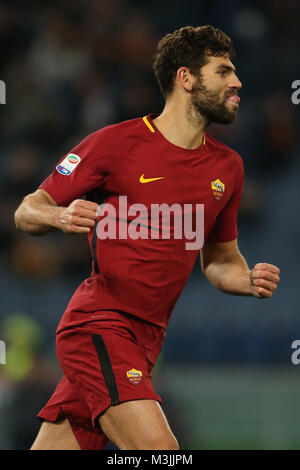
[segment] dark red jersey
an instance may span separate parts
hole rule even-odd
[[[184,232],[182,238],[174,238],[174,228],[179,221],[171,218],[169,238],[162,237],[161,230],[164,223],[161,218],[151,220],[152,207],[164,204],[170,207],[175,204],[182,209],[182,219],[185,208],[192,213],[194,228],[197,206],[204,204],[204,241],[208,239],[219,242],[231,241],[237,238],[237,215],[243,187],[243,164],[239,154],[205,133],[201,147],[192,150],[179,147],[169,142],[158,130],[152,120],[155,115],[150,115],[103,128],[88,136],[59,161],[52,173],[39,187],[47,191],[60,206],[68,206],[72,201],[85,195],[88,200],[109,204],[115,211],[115,223],[113,211],[102,213],[98,225],[88,234],[93,260],[91,277],[82,282],[72,297],[59,325],[58,330],[100,319],[102,311],[120,312],[134,316],[163,328],[167,326],[171,314],[199,254],[200,248],[186,249],[187,237]],[[105,238],[99,228],[105,217],[111,233],[117,236]],[[144,237],[129,236],[130,227],[136,235],[134,224],[144,233]],[[126,210],[124,210],[124,197],[126,201]]]

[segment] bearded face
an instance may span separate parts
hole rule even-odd
[[[195,113],[201,115],[206,120],[207,124],[214,123],[228,124],[233,122],[237,114],[239,106],[239,99],[237,95],[238,90],[232,88],[229,90],[220,85],[214,87],[210,86],[204,82],[203,78],[199,75],[190,93],[190,101]]]

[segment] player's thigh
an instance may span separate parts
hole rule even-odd
[[[178,444],[176,439],[172,432],[159,403],[154,400],[136,400],[124,402],[109,408],[99,418],[99,424],[106,435],[120,450],[152,450],[156,449],[171,450],[178,450]]]
[[[73,433],[68,419],[64,419],[56,422],[43,421],[42,425],[36,438],[30,450],[81,450],[79,445]]]

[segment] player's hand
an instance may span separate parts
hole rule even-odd
[[[279,277],[280,272],[279,268],[271,264],[265,263],[258,263],[253,268],[250,273],[250,279],[251,283],[252,295],[258,298],[268,298],[272,297],[273,293],[277,288],[280,278]]]
[[[74,234],[78,234],[89,233],[91,229],[95,226],[98,216],[97,214],[98,204],[93,202],[77,199],[72,202],[67,208],[59,208],[60,210],[57,218],[57,222],[56,226],[65,233]]]

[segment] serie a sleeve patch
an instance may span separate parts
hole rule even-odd
[[[78,155],[71,153],[69,153],[61,163],[57,165],[56,169],[59,173],[63,175],[68,176],[73,172],[79,163],[80,163],[81,159]]]

